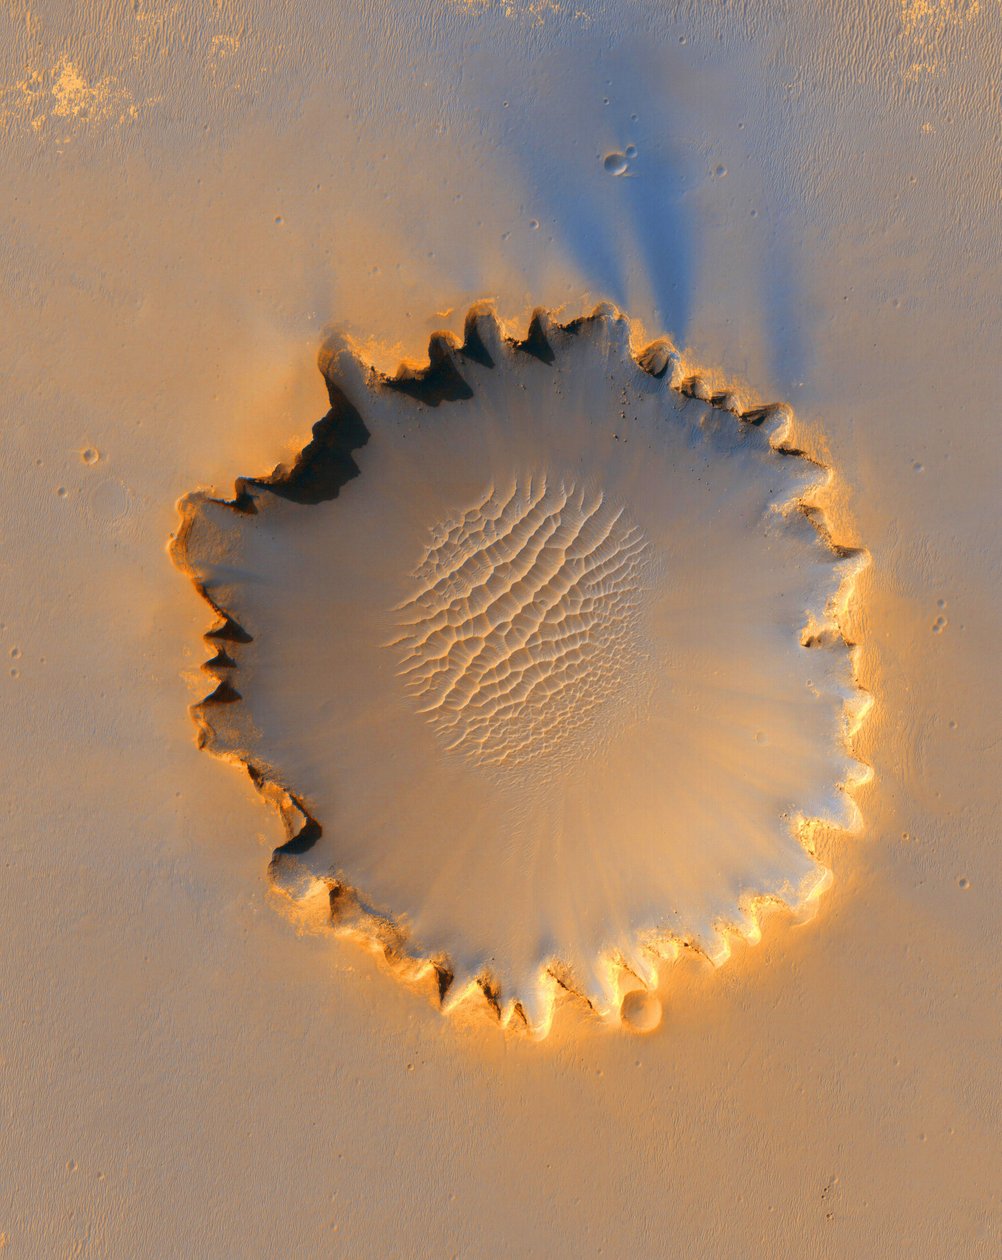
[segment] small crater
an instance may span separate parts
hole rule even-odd
[[[85,491],[85,503],[88,510],[99,519],[109,523],[119,521],[130,513],[132,502],[130,492],[124,484],[112,478],[102,478],[95,482],[88,482],[89,489]]]
[[[656,994],[640,989],[627,993],[621,1002],[620,1013],[621,1021],[629,1030],[638,1033],[648,1033],[654,1031],[661,1023],[663,1011],[661,1002]]]
[[[80,453],[80,457],[83,463],[87,465],[92,465],[97,463],[100,458],[100,453],[95,447],[86,447]]]
[[[968,878],[964,877],[960,877],[957,882],[958,882],[958,887],[962,890],[968,890],[970,887],[970,882]]]
[[[619,176],[626,173],[629,165],[625,154],[617,151],[609,153],[605,158],[603,162],[603,166],[606,172],[615,176]]]

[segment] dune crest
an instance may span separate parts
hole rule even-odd
[[[636,641],[642,599],[650,582],[651,550],[642,534],[599,496],[529,477],[510,481],[500,494],[494,486],[461,516],[432,528],[433,540],[415,573],[419,591],[397,609],[401,634],[389,644],[400,656],[400,674],[419,707],[442,734],[447,749],[461,749],[478,764],[492,764],[506,772],[533,764],[548,764],[570,744],[579,758],[602,746],[593,728],[600,714],[606,724],[611,701],[631,691],[642,653]]]
[[[722,962],[732,933],[755,940],[762,907],[781,904],[803,913],[831,879],[802,841],[815,819],[850,828],[858,820],[849,789],[868,774],[851,753],[851,734],[866,708],[839,621],[866,555],[834,545],[811,497],[831,474],[788,446],[789,409],[745,406],[686,372],[667,341],[634,351],[628,321],[608,306],[563,326],[539,311],[523,339],[510,338],[486,306],[468,315],[464,343],[433,337],[427,366],[385,377],[362,365],[350,346],[331,340],[321,358],[332,406],[295,462],[264,477],[239,479],[231,501],[200,490],[184,498],[172,556],[214,609],[212,692],[192,709],[204,747],[245,768],[285,821],[288,837],[271,862],[273,884],[301,907],[321,901],[332,928],[377,946],[403,976],[429,978],[446,1009],[474,996],[507,1023],[547,1032],[558,991],[570,991],[636,1030],[656,1027],[659,1017],[634,994],[656,986],[659,966],[686,945]]]

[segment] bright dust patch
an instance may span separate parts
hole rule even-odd
[[[0,125],[6,128],[16,121],[24,122],[39,134],[54,123],[85,125],[105,124],[118,126],[135,120],[139,114],[139,106],[130,91],[115,77],[90,78],[79,63],[64,52],[50,68],[29,68],[24,78],[0,92]]]
[[[902,29],[906,35],[914,36],[924,43],[937,41],[949,30],[962,27],[974,21],[980,14],[980,0],[901,0],[901,17]]]
[[[535,26],[544,26],[547,19],[567,17],[586,24],[590,23],[591,16],[581,4],[562,4],[555,0],[444,0],[448,7],[478,15],[498,13],[511,20],[524,20]]]
[[[958,41],[962,40],[968,28],[980,17],[980,0],[901,0],[900,19],[905,58],[908,62],[903,75],[905,82],[914,83],[925,76],[934,75],[941,71],[944,58],[948,61],[956,59],[962,53]]]
[[[428,716],[450,749],[459,749],[477,763],[513,767],[549,761],[571,746],[579,757],[600,746],[592,731],[616,697],[623,697],[643,655],[636,633],[650,550],[640,533],[599,495],[527,478],[499,494],[495,489],[456,519],[433,529],[433,540],[415,574],[419,591],[397,610],[404,633],[392,643],[401,655],[400,673],[421,711]]]
[[[832,545],[814,496],[831,474],[787,447],[789,409],[746,407],[686,372],[665,341],[634,353],[628,323],[609,307],[562,327],[538,313],[522,341],[507,336],[487,308],[470,314],[463,344],[433,337],[428,367],[387,378],[361,365],[352,347],[332,342],[321,357],[332,405],[295,461],[265,477],[238,480],[232,501],[201,491],[184,498],[173,556],[214,609],[212,691],[193,711],[204,746],[245,769],[285,822],[288,840],[275,852],[270,875],[292,910],[378,948],[401,975],[425,981],[448,1009],[468,998],[541,1034],[549,1027],[557,994],[578,994],[613,1021],[640,1032],[659,1022],[658,969],[684,946],[722,962],[734,932],[754,942],[764,906],[807,911],[830,881],[809,840],[817,819],[845,827],[856,820],[847,788],[866,775],[851,754],[851,736],[864,708],[839,622],[864,556]]]

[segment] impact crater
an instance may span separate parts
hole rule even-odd
[[[659,976],[683,948],[722,963],[734,936],[757,940],[762,911],[783,905],[803,919],[831,880],[810,839],[820,822],[849,830],[859,823],[852,789],[870,773],[853,755],[853,737],[869,703],[857,685],[845,617],[866,554],[833,541],[820,504],[833,475],[794,446],[790,408],[753,404],[690,369],[669,341],[641,344],[631,323],[610,306],[564,324],[540,310],[521,337],[504,327],[489,306],[470,311],[463,340],[434,336],[427,365],[386,376],[365,365],[350,342],[332,336],[320,357],[332,404],[304,449],[269,474],[237,479],[230,499],[203,488],[184,497],[171,554],[211,607],[209,693],[192,708],[202,746],[245,771],[286,827],[269,875],[293,912],[320,906],[327,927],[379,951],[398,975],[424,983],[446,1011],[473,1000],[506,1024],[546,1033],[558,1000],[579,998],[616,1026],[646,1031],[660,1023]]]

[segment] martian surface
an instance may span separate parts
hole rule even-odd
[[[997,92],[1002,17],[982,0],[782,0],[357,0],[137,0],[127,5],[11,0],[0,17],[0,143],[4,153],[0,482],[3,810],[0,1250],[6,1257],[397,1256],[996,1257],[1002,1247],[1000,868],[1002,532],[999,528],[1002,184]]]

